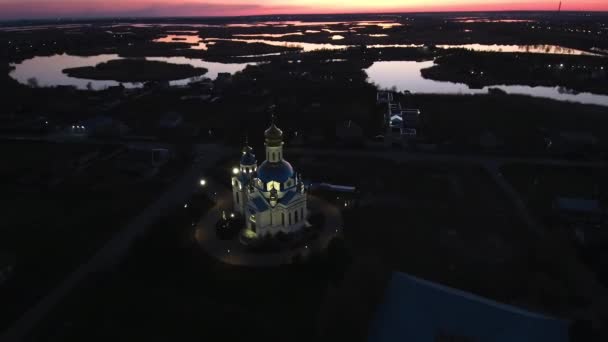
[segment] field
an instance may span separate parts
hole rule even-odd
[[[96,341],[135,339],[158,341],[177,338],[181,341],[198,341],[202,339],[233,341],[243,340],[244,336],[253,336],[257,339],[271,340],[288,339],[294,341],[308,341],[313,338],[319,309],[329,282],[329,271],[321,260],[312,264],[285,268],[253,269],[233,267],[221,264],[206,256],[193,240],[193,231],[190,224],[192,217],[199,217],[212,203],[204,197],[195,197],[187,211],[177,208],[151,229],[149,234],[134,245],[130,253],[116,271],[94,275],[69,297],[30,340],[35,341],[80,341],[84,338]]]
[[[339,184],[356,185],[361,191],[360,205],[345,212],[345,236],[355,256],[372,256],[380,267],[402,271],[500,301],[562,317],[572,317],[579,311],[589,307],[593,297],[587,292],[589,284],[579,273],[585,272],[577,255],[565,247],[561,256],[557,251],[564,242],[558,238],[539,239],[518,216],[513,207],[486,171],[473,165],[466,164],[395,162],[373,158],[349,159],[340,158],[339,162],[330,160],[307,159],[304,172],[311,178],[321,177]],[[330,170],[345,170],[339,173]]]
[[[15,274],[5,285],[0,295],[5,308],[0,317],[0,326],[5,327],[23,311],[53,287],[71,271],[94,252],[135,214],[145,207],[164,186],[159,180],[140,181],[135,177],[116,168],[111,158],[103,160],[113,154],[121,151],[121,145],[100,147],[94,145],[78,144],[69,145],[59,144],[21,143],[4,142],[1,149],[5,160],[0,169],[3,190],[0,201],[3,224],[0,233],[0,249],[16,257]],[[167,172],[173,172],[169,166]]]
[[[565,167],[546,167],[521,163],[517,164],[510,164],[503,167],[503,171],[505,175],[526,201],[531,210],[551,227],[551,216],[554,212],[552,207],[556,198],[560,197],[605,200],[606,186],[605,168],[599,167]]]

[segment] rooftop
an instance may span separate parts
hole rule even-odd
[[[528,311],[512,306],[503,304],[462,291],[411,276],[403,273],[395,272],[388,286],[384,301],[379,307],[370,329],[369,341],[404,341],[433,342],[445,337],[449,340],[467,341],[508,342],[514,341],[523,342],[541,341],[564,342],[568,341],[568,322]]]
[[[599,201],[595,200],[584,199],[578,198],[558,197],[556,201],[556,205],[559,210],[573,211],[577,212],[592,213],[596,213],[601,211],[601,209]]]

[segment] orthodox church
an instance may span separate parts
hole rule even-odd
[[[248,144],[243,148],[239,167],[233,170],[232,182],[234,210],[244,216],[246,223],[246,228],[243,234],[246,238],[253,239],[266,236],[273,236],[280,232],[288,234],[296,232],[307,226],[307,198],[305,189],[300,176],[294,170],[291,164],[284,159],[283,146],[283,132],[275,125],[274,118],[271,125],[265,132],[265,154],[266,160],[258,166],[257,160],[252,148]]]

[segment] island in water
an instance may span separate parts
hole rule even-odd
[[[113,60],[93,66],[64,69],[63,72],[71,77],[83,78],[95,80],[113,80],[121,82],[136,82],[159,81],[166,81],[182,79],[204,75],[208,70],[204,68],[199,68],[189,65],[173,64],[156,61],[150,61],[142,59],[121,59],[119,60]]]

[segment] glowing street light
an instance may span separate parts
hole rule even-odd
[[[188,204],[186,203],[184,206],[184,208],[188,208]]]
[[[230,215],[231,218],[234,218],[235,216],[234,212],[233,214],[232,212]]]
[[[202,187],[206,186],[206,181],[205,179],[201,179],[200,182],[200,184]]]
[[[239,169],[236,167],[235,166],[232,170],[233,174],[236,175],[239,173]]]

